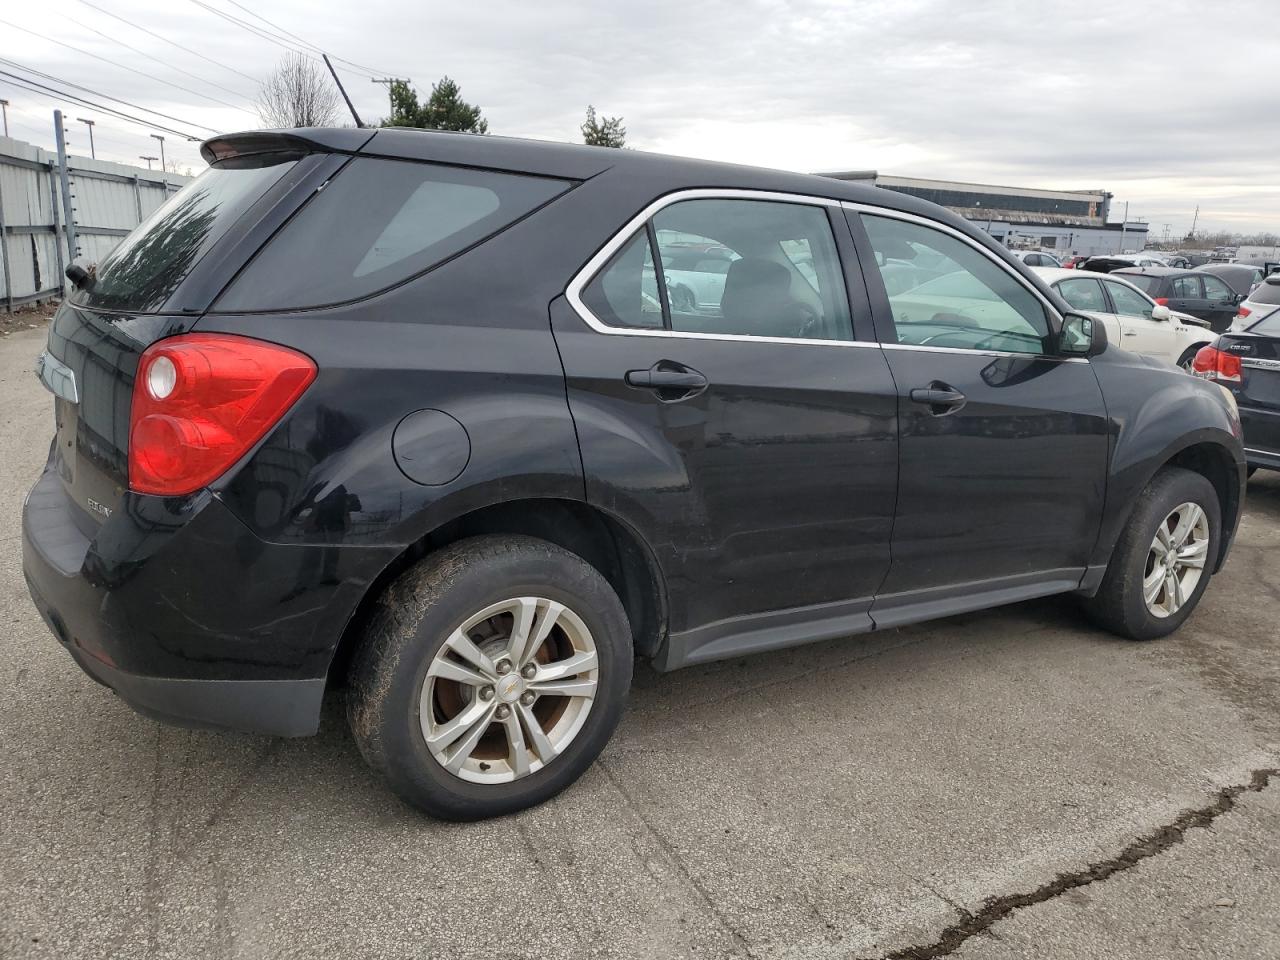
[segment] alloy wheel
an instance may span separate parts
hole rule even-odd
[[[597,692],[599,665],[595,641],[582,619],[564,604],[542,597],[517,597],[488,606],[465,620],[446,640],[433,659],[421,689],[419,708],[422,734],[433,757],[452,775],[476,783],[506,783],[539,771],[566,750],[583,727]]]
[[[1164,618],[1171,616],[1184,606],[1200,582],[1207,561],[1210,535],[1208,515],[1197,503],[1185,502],[1172,510],[1158,526],[1147,556],[1143,582],[1143,598],[1149,612],[1155,617]]]

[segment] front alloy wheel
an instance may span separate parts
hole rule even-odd
[[[1184,502],[1175,508],[1157,528],[1149,550],[1143,582],[1143,595],[1148,611],[1157,618],[1166,618],[1178,612],[1195,592],[1203,573],[1209,549],[1209,520],[1204,510],[1193,502]]]
[[[433,757],[451,774],[475,783],[503,783],[522,778],[543,768],[571,744],[590,714],[598,683],[598,660],[594,639],[582,619],[564,604],[544,597],[520,597],[491,604],[470,617],[446,639],[430,665],[420,695],[419,712],[422,734]]]
[[[1083,601],[1085,611],[1099,624],[1120,635],[1137,641],[1165,636],[1177,629],[1192,613],[1208,585],[1218,553],[1222,527],[1221,504],[1214,486],[1203,474],[1170,465],[1160,470],[1138,497],[1113,552],[1097,593]]]

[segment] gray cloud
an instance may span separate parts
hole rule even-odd
[[[1280,230],[1280,126],[1267,121],[1273,93],[1269,82],[1252,81],[1251,63],[1266,73],[1274,56],[1270,0],[1205,3],[1177,0],[1104,5],[948,0],[701,0],[649,0],[645,4],[496,0],[448,6],[376,0],[342,8],[285,0],[254,10],[336,54],[412,80],[423,90],[445,72],[459,81],[467,98],[482,105],[495,133],[574,140],[587,102],[624,118],[634,147],[802,170],[872,168],[897,174],[1065,188],[1107,188],[1136,215],[1184,231],[1198,202],[1202,224],[1248,230]],[[251,127],[256,119],[0,28],[0,54],[212,127]],[[257,77],[268,72],[282,50],[187,3],[144,4],[136,0],[96,0],[100,5]],[[75,19],[251,97],[250,82],[164,45],[78,3],[70,3]],[[190,87],[199,83],[139,59],[75,25],[41,13],[9,11],[5,18]],[[385,88],[346,72],[343,77],[367,120],[386,113]],[[97,129],[125,151],[145,152],[145,134],[105,121]],[[50,104],[1,86],[26,112],[16,116],[25,127],[40,126]],[[250,18],[224,0],[207,0],[237,17]]]

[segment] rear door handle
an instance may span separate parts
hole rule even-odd
[[[935,380],[928,387],[910,389],[909,398],[913,402],[929,406],[934,416],[940,416],[955,412],[964,406],[967,399],[964,394],[947,384]]]
[[[630,370],[625,373],[625,382],[630,386],[654,391],[660,400],[672,402],[691,398],[703,392],[709,384],[707,378],[700,372],[692,368],[674,361],[662,360],[646,370]]]

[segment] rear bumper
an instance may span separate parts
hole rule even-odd
[[[31,597],[50,630],[82,669],[142,713],[176,724],[288,736],[315,733],[329,665],[341,634],[372,579],[388,561],[383,550],[325,545],[297,546],[268,543],[257,537],[207,492],[182,503],[127,494],[115,512],[90,536],[56,473],[47,469],[29,496],[23,512],[23,569]]]
[[[1280,469],[1280,410],[1272,410],[1241,405],[1239,409],[1244,439],[1245,455],[1248,465],[1272,469]]]

